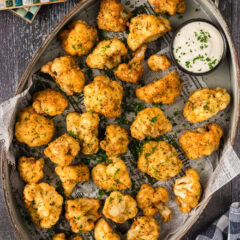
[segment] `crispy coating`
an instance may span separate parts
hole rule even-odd
[[[140,216],[136,218],[130,228],[127,234],[127,240],[157,240],[160,234],[160,227],[157,222],[153,217],[147,216]]]
[[[51,116],[55,116],[60,114],[64,112],[68,105],[68,102],[66,98],[59,92],[55,90],[49,89],[45,89],[34,94],[32,107],[33,107],[36,112],[40,114],[46,114]]]
[[[153,71],[161,71],[159,70],[163,71],[167,69],[171,66],[171,62],[169,60],[166,56],[162,56],[155,54],[151,56],[148,60],[148,64],[149,68]]]
[[[94,224],[100,216],[98,212],[99,206],[100,208],[100,204],[99,200],[95,199],[85,198],[78,198],[74,200],[67,200],[65,204],[65,207],[66,211],[65,216],[66,218],[69,222],[72,232],[77,233],[85,233],[94,229]]]
[[[44,164],[44,160],[45,159],[41,158],[37,160],[33,157],[27,157],[23,156],[19,158],[18,163],[18,170],[21,177],[25,182],[30,183],[36,183],[43,178],[44,175],[43,170]]]
[[[126,55],[128,51],[123,42],[116,38],[113,38],[113,39],[101,41],[96,47],[91,54],[89,54],[86,60],[87,65],[91,68],[98,69],[111,69],[115,67],[120,63],[121,63],[121,58]]]
[[[116,81],[112,81],[112,80],[105,76],[101,75],[94,78],[94,80],[84,88],[84,102],[87,111],[94,112],[104,115],[106,117],[112,118],[121,115],[121,106],[123,94],[123,88],[120,83]]]
[[[131,19],[129,29],[130,32],[127,38],[127,42],[130,49],[134,51],[136,50],[145,43],[147,43],[155,40],[162,36],[167,32],[171,30],[170,22],[166,19],[161,17],[157,17],[153,15],[141,14]]]
[[[182,135],[179,140],[181,147],[189,159],[193,160],[209,155],[213,152],[217,150],[219,148],[220,140],[223,134],[223,132],[220,126],[216,123],[211,123],[209,124],[208,124],[203,127],[199,127],[195,130],[188,130],[182,134]]]
[[[104,206],[103,211],[104,217],[108,218],[117,223],[123,223],[127,221],[129,219],[134,218],[137,214],[138,210],[136,201],[129,195],[125,195],[118,191],[113,191],[106,200]]]
[[[56,174],[59,176],[62,183],[62,185],[64,189],[65,194],[68,198],[71,195],[77,183],[80,182],[89,181],[90,176],[88,167],[87,166],[83,164],[78,164],[80,165],[68,166],[57,166],[55,169]]]
[[[219,88],[213,89],[203,88],[205,89],[200,89],[193,92],[191,96],[189,98],[185,106],[184,111],[184,115],[186,119],[190,122],[195,123],[204,121],[216,115],[219,111],[223,110],[229,105],[231,97],[230,96],[224,88]]]
[[[180,211],[184,213],[188,213],[189,212],[198,205],[201,194],[201,185],[199,181],[199,176],[196,170],[192,169],[188,169],[187,171],[186,169],[186,175],[182,177],[177,179],[174,185],[174,195],[175,193],[177,203]]]
[[[44,153],[51,161],[61,166],[69,165],[75,158],[80,150],[80,147],[78,142],[72,137],[66,134],[64,134],[49,144],[47,148],[45,148]]]
[[[128,170],[125,164],[120,158],[117,157],[108,159],[108,163],[100,163],[95,166],[92,170],[92,178],[95,184],[101,188],[107,190],[121,190],[126,189],[131,187],[132,183],[129,175]]]
[[[54,235],[53,240],[66,240],[66,237],[64,233],[61,233]],[[72,238],[71,236],[69,240],[82,240],[84,239],[80,236],[73,236]]]
[[[164,203],[168,201],[169,197],[169,195],[166,189],[162,187],[154,188],[152,187],[148,184],[143,184],[140,189],[136,197],[136,200],[138,204],[138,207],[142,210],[144,215],[148,216],[152,216],[156,214],[156,213],[160,213],[161,217],[163,218],[163,222],[168,222],[172,217],[172,213],[171,209],[164,204]]]
[[[174,103],[179,96],[182,90],[183,81],[180,79],[179,74],[175,71],[171,72],[161,79],[153,82],[143,87],[136,89],[136,96],[147,103],[155,103],[170,104]]]
[[[132,15],[130,11],[123,6],[118,0],[101,0],[99,14],[98,12],[97,22],[98,28],[102,30],[107,31],[121,32],[126,30],[126,25],[128,20],[131,16]]]
[[[36,113],[34,109],[30,106],[23,110],[23,112],[19,112],[19,116],[15,126],[15,135],[18,141],[26,144],[30,147],[37,147],[48,144],[51,139],[52,139],[55,129],[53,122],[49,119]]]
[[[47,63],[47,64],[42,66],[41,71],[48,74],[52,76],[60,86],[62,90],[63,91],[68,95],[72,95],[75,93],[79,93],[83,91],[84,84],[85,82],[85,78],[83,73],[79,67],[77,65],[74,58],[70,56],[63,56],[58,58],[57,58],[52,61]]]
[[[172,130],[172,126],[170,122],[165,116],[161,109],[156,107],[152,107],[144,109],[138,113],[136,118],[132,124],[130,128],[131,133],[132,137],[136,138],[137,139],[142,140],[149,136],[153,138],[159,137],[160,136]]]
[[[82,113],[82,114],[74,112],[73,113],[69,113],[66,118],[67,131],[72,134],[76,136],[79,139],[81,148],[81,152],[85,154],[93,154],[97,152],[99,148],[98,131],[99,122],[100,120],[98,114],[90,112]]]
[[[26,208],[29,212],[34,222],[38,227],[43,228],[50,228],[54,225],[56,224],[59,219],[62,210],[63,198],[60,194],[58,194],[54,187],[46,183],[42,183],[38,184],[34,183],[30,183],[25,186],[24,191],[24,196],[25,206]]]
[[[72,55],[76,55],[80,56],[88,54],[93,47],[99,40],[97,30],[93,27],[84,21],[80,20],[78,20],[68,25],[68,29],[66,29],[60,33],[59,37],[62,41],[62,46],[65,51],[69,54]]]
[[[160,142],[153,141],[149,141],[143,145],[143,149],[141,154],[138,160],[138,168],[143,172],[148,174],[154,178],[155,178],[161,181],[164,181],[171,178],[175,176],[181,171],[182,167],[182,161],[178,158],[176,149],[170,144],[164,141],[158,141]]]

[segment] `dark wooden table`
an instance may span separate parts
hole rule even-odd
[[[27,23],[11,13],[7,11],[0,11],[0,96],[0,102],[10,98],[13,94],[17,86],[19,80],[23,72],[34,53],[59,21],[78,1],[76,0],[69,0],[67,3],[43,6],[32,24]],[[240,184],[240,175],[231,182],[217,192],[213,197],[208,206],[197,222],[187,234],[184,238],[185,239],[193,240],[198,233],[226,211],[231,203],[235,201],[240,201],[240,192],[239,188]],[[240,53],[240,0],[220,0],[220,4],[219,7],[231,30],[236,46]],[[0,240],[16,240],[17,238],[11,225],[5,206],[2,190],[0,190],[0,211],[1,215],[0,220]],[[237,141],[235,147],[236,152],[240,157],[240,128],[239,128]]]

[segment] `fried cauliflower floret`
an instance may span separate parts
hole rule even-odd
[[[155,54],[156,55],[152,55],[148,60],[148,64],[149,68],[153,71],[161,71],[159,70],[163,71],[167,69],[171,66],[171,62],[169,60],[166,56],[162,56]]]
[[[184,111],[184,115],[186,119],[190,122],[195,123],[204,121],[216,115],[218,112],[223,110],[229,105],[231,97],[230,96],[227,92],[226,89],[220,88],[213,89],[203,88],[205,89],[200,89],[193,92],[191,96],[189,98],[185,106]]]
[[[171,219],[172,215],[172,213],[171,209],[167,207],[164,203],[168,201],[169,197],[169,195],[166,189],[162,187],[154,188],[152,187],[148,184],[143,184],[140,189],[136,197],[136,199],[138,206],[143,212],[144,215],[148,216],[152,216],[156,214],[156,213],[160,213],[161,217],[163,218],[163,222],[167,222]]]
[[[108,163],[100,163],[95,166],[92,170],[92,178],[94,183],[101,188],[107,190],[112,190],[110,189],[117,190],[121,190],[126,189],[131,187],[132,183],[129,175],[128,170],[124,162],[119,158],[115,157],[116,158],[112,158],[108,159]]]
[[[94,224],[100,216],[98,212],[99,206],[100,208],[100,204],[99,200],[95,199],[85,198],[78,198],[74,200],[67,200],[65,204],[65,209],[66,211],[65,216],[69,223],[71,228],[72,232],[77,233],[85,233],[94,229]]]
[[[136,89],[136,96],[147,103],[155,103],[170,104],[174,103],[179,96],[182,90],[183,81],[180,79],[179,74],[175,71],[171,72],[161,79],[147,85],[143,87]]]
[[[72,137],[66,134],[64,134],[49,144],[47,148],[45,148],[44,153],[51,161],[61,166],[69,165],[75,158],[80,150],[80,147],[78,142]]]
[[[25,186],[24,191],[24,196],[25,206],[26,208],[29,212],[34,222],[38,227],[43,228],[50,228],[54,225],[56,224],[59,219],[62,210],[63,198],[60,194],[58,194],[54,187],[46,183],[34,184],[36,183],[30,183]]]
[[[59,176],[62,183],[62,185],[64,189],[65,194],[68,198],[71,195],[77,183],[80,182],[89,181],[89,170],[87,166],[83,164],[78,164],[80,165],[68,166],[57,166],[55,169],[56,174]]]
[[[41,158],[37,160],[36,161],[34,157],[27,157],[23,156],[19,158],[18,163],[18,170],[21,177],[25,182],[30,183],[36,183],[43,178],[44,175],[43,170],[44,164],[44,160],[45,159]]]
[[[170,144],[164,141],[158,141],[160,142],[153,141],[149,141],[143,145],[143,149],[141,154],[138,160],[138,167],[142,172],[146,173],[152,177],[157,179],[161,181],[164,181],[171,178],[175,176],[181,171],[182,167],[182,161],[178,158],[176,149]]]
[[[66,240],[66,237],[64,233],[61,233],[54,235],[53,240]],[[69,240],[83,240],[83,238],[79,236],[73,236],[75,237],[70,237]]]
[[[68,101],[66,99],[62,94],[55,90],[49,89],[45,89],[34,94],[32,107],[33,107],[36,112],[40,114],[46,114],[51,116],[55,116],[60,114],[64,112],[68,105]]]
[[[130,11],[123,6],[118,0],[101,0],[99,14],[98,12],[97,22],[98,28],[102,30],[107,31],[121,32],[126,30],[126,25],[128,20],[131,16],[132,15]]]
[[[101,41],[96,47],[91,54],[89,54],[86,60],[87,65],[91,68],[98,69],[111,69],[115,67],[120,63],[121,63],[121,58],[126,55],[128,51],[123,42],[116,38],[113,38],[113,39]]]
[[[65,51],[69,54],[72,55],[76,55],[80,56],[88,54],[93,47],[99,40],[97,30],[93,27],[84,21],[80,20],[77,20],[69,25],[68,28],[61,32],[59,36],[60,40],[62,40],[62,46]]]
[[[121,115],[121,106],[123,94],[123,88],[120,83],[116,81],[112,81],[112,80],[105,76],[96,76],[93,81],[84,88],[84,103],[86,107],[86,110],[92,112],[92,111],[103,115],[106,117],[112,118]]]
[[[37,147],[48,144],[51,139],[52,139],[55,129],[53,122],[49,119],[36,113],[34,109],[31,106],[26,108],[21,112],[20,111],[19,116],[15,126],[15,135],[18,142],[27,144],[30,147]]]
[[[107,222],[104,218],[101,218],[97,223],[94,230],[94,236],[95,240],[120,240],[120,238],[118,234],[114,233],[114,232]]]
[[[82,114],[74,112],[73,113],[69,113],[66,118],[67,131],[72,134],[76,136],[79,139],[81,148],[81,152],[85,154],[93,154],[97,152],[99,148],[98,131],[99,122],[100,120],[98,114],[90,112],[82,113]]]
[[[113,191],[106,200],[104,206],[103,211],[104,217],[108,218],[117,223],[123,223],[127,221],[129,219],[134,218],[137,214],[138,210],[136,201],[129,195],[125,195],[118,191]]]
[[[153,217],[145,216],[140,216],[136,218],[131,226],[127,234],[127,240],[157,240],[160,234],[160,227],[157,222]]]
[[[199,181],[199,176],[196,170],[192,169],[188,169],[187,171],[186,169],[186,175],[182,177],[177,179],[174,185],[174,195],[175,193],[177,203],[180,211],[184,213],[188,213],[189,212],[198,205],[201,194],[201,185]]]
[[[168,20],[161,17],[157,17],[153,15],[141,14],[131,19],[129,29],[130,32],[127,38],[127,41],[128,45],[132,51],[136,50],[145,43],[147,43],[155,40],[162,36],[167,32],[171,30],[170,22]]]
[[[83,91],[84,84],[85,82],[85,78],[83,73],[79,67],[77,65],[73,57],[69,56],[65,56],[54,59],[53,61],[47,63],[46,65],[42,66],[41,71],[48,74],[52,76],[60,86],[62,90],[63,91],[68,95],[72,95],[75,93],[79,93]]]
[[[131,133],[132,137],[137,139],[142,140],[149,136],[153,138],[159,137],[159,136],[164,134],[172,130],[172,126],[170,122],[165,116],[161,109],[156,107],[151,107],[143,110],[138,113],[136,118],[132,124],[130,128]]]

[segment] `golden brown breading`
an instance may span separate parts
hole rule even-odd
[[[182,167],[182,162],[178,157],[178,155],[176,149],[170,144],[164,141],[158,141],[160,142],[153,141],[149,141],[143,145],[143,149],[141,154],[138,160],[138,168],[143,172],[148,174],[154,178],[155,178],[161,181],[164,181],[171,178],[175,176],[181,171]]]
[[[19,116],[15,126],[15,135],[18,141],[26,144],[30,147],[36,147],[48,144],[51,139],[52,139],[55,129],[53,122],[49,119],[36,113],[34,109],[30,106],[29,106],[19,113]]]
[[[149,68],[153,71],[161,71],[159,70],[163,71],[167,69],[171,66],[171,62],[169,60],[166,56],[162,56],[155,54],[151,56],[148,60],[148,64]]]
[[[93,154],[97,152],[99,148],[98,131],[99,122],[100,120],[98,114],[90,112],[82,113],[82,114],[74,112],[73,113],[69,113],[66,118],[67,131],[75,136],[79,139],[81,148],[81,152],[85,154]]]
[[[66,237],[64,233],[61,233],[54,235],[53,240],[66,240]],[[73,236],[68,239],[70,240],[82,240],[84,239],[80,236]]]
[[[65,51],[69,54],[72,55],[76,55],[80,56],[88,54],[93,47],[99,40],[97,30],[93,27],[84,21],[80,20],[76,20],[78,21],[73,22],[69,25],[67,29],[66,29],[60,33],[59,37],[62,41],[62,46]]]
[[[120,158],[116,157],[108,159],[108,163],[100,163],[95,166],[92,170],[92,178],[95,184],[101,188],[107,190],[112,190],[110,189],[117,190],[121,190],[126,189],[131,187],[132,183],[129,175],[128,170],[125,164]]]
[[[42,66],[41,71],[48,74],[52,76],[60,86],[62,90],[63,91],[68,95],[72,95],[75,93],[79,93],[83,91],[84,84],[85,82],[85,78],[83,73],[79,67],[77,65],[73,57],[69,56],[65,56],[54,59],[53,61],[47,63],[46,65]]]
[[[189,98],[185,106],[184,111],[184,115],[186,119],[190,122],[195,123],[207,120],[216,115],[219,111],[223,110],[229,105],[231,97],[230,96],[224,88],[219,88],[213,89],[203,88],[205,89],[200,89],[193,92],[191,96]]]
[[[172,130],[172,126],[170,122],[165,116],[161,109],[156,107],[151,107],[143,110],[138,113],[136,118],[132,124],[130,128],[131,133],[132,137],[136,138],[137,139],[142,140],[149,136],[153,138],[159,137],[159,136],[164,134]]]
[[[113,191],[106,200],[104,206],[103,211],[104,217],[108,218],[117,223],[123,223],[127,221],[129,219],[134,218],[137,214],[138,210],[136,201],[129,195],[125,195],[118,191]]]
[[[113,81],[107,77],[102,75],[94,78],[94,80],[84,88],[84,102],[87,111],[99,113],[105,116],[106,117],[112,118],[121,115],[121,106],[123,94],[123,88],[120,83],[116,82],[118,81]]]
[[[80,182],[89,181],[90,176],[89,170],[87,166],[83,164],[78,164],[80,165],[68,166],[57,166],[55,169],[56,174],[58,175],[62,183],[63,189],[64,187],[64,192],[67,197],[69,197],[72,193],[77,183]]]
[[[130,11],[123,6],[118,0],[101,0],[100,5],[100,7],[97,19],[97,24],[99,29],[107,31],[121,32],[126,30],[126,25],[128,20],[131,16],[132,15]]]
[[[89,54],[86,60],[87,65],[91,68],[98,69],[111,69],[115,67],[120,63],[121,63],[121,58],[126,55],[128,51],[123,42],[116,38],[113,38],[113,39],[101,41],[96,47],[91,54]]]
[[[30,183],[36,183],[43,178],[44,175],[43,170],[44,164],[44,160],[45,159],[41,158],[37,160],[33,157],[27,157],[23,156],[19,158],[18,163],[18,170],[21,177],[25,182]]]
[[[157,17],[153,15],[141,14],[131,19],[129,30],[130,32],[127,38],[127,42],[130,49],[134,51],[138,49],[139,47],[145,43],[153,41],[164,35],[167,32],[171,30],[170,22],[166,19],[161,17]]]
[[[184,213],[188,213],[189,212],[198,205],[201,194],[201,185],[199,181],[199,176],[196,170],[192,169],[188,169],[187,171],[186,169],[186,176],[177,179],[174,186],[174,195],[175,193],[177,203],[180,211]]]
[[[54,187],[46,183],[34,184],[36,183],[30,183],[25,186],[24,191],[24,196],[25,206],[29,212],[34,222],[38,227],[43,228],[50,228],[54,225],[56,224],[59,219],[62,210],[63,198],[60,194],[58,194]]]
[[[69,165],[75,158],[80,150],[80,147],[78,142],[72,137],[66,134],[64,134],[49,144],[47,148],[45,148],[44,153],[51,161],[61,166]]]
[[[143,87],[136,89],[136,96],[147,103],[155,102],[154,103],[170,104],[174,103],[179,96],[182,90],[183,81],[180,79],[179,74],[175,71],[171,72],[161,79],[153,82]]]
[[[98,212],[99,206],[100,208],[100,204],[99,200],[95,199],[85,198],[78,198],[74,200],[67,200],[65,203],[65,209],[66,211],[65,216],[69,223],[71,228],[72,232],[77,233],[85,233],[94,229],[94,224],[100,216]]]

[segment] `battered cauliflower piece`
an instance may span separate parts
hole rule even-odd
[[[15,135],[18,142],[27,144],[30,147],[37,147],[48,144],[52,138],[54,133],[55,129],[53,122],[49,119],[36,113],[34,109],[30,106],[29,106],[19,113],[18,119],[15,126]]]
[[[32,107],[33,107],[36,112],[40,114],[46,114],[51,116],[55,116],[63,113],[65,109],[66,109],[68,105],[68,101],[67,100],[62,94],[55,90],[49,89],[45,89],[34,94]]]
[[[59,37],[62,41],[62,46],[63,48],[68,54],[80,56],[88,54],[93,47],[99,40],[97,30],[93,27],[84,21],[80,20],[77,20],[69,25],[67,29],[60,33]]]
[[[69,165],[75,158],[80,150],[80,147],[78,142],[72,137],[66,134],[64,134],[49,144],[47,148],[45,148],[44,153],[51,161],[61,166]]]
[[[130,11],[123,6],[118,0],[101,0],[99,14],[98,12],[97,22],[98,28],[102,30],[107,31],[121,32],[126,30],[126,25],[128,20],[131,16],[132,15]]]
[[[205,127],[200,127],[195,130],[189,130],[183,133],[179,140],[181,147],[189,159],[193,160],[209,155],[213,152],[217,150],[219,148],[220,140],[223,134],[223,132],[221,128],[218,124],[214,123],[211,123],[204,126]]]
[[[121,115],[121,106],[123,95],[123,88],[120,83],[116,82],[118,81],[113,81],[107,77],[102,75],[94,78],[94,80],[84,88],[84,102],[87,111],[94,112],[104,115],[105,117],[112,118]]]
[[[136,218],[131,226],[127,234],[127,240],[157,240],[160,234],[160,227],[157,222],[153,217],[145,216],[140,216]]]
[[[155,54],[156,55],[152,55],[148,60],[148,64],[149,68],[153,71],[161,71],[159,70],[163,71],[167,69],[171,66],[171,62],[169,60],[166,56],[162,56]]]
[[[85,198],[78,198],[74,200],[67,200],[65,204],[65,209],[66,211],[65,216],[66,218],[69,222],[72,232],[77,233],[85,233],[90,231],[94,229],[94,224],[100,216],[98,212],[99,206],[100,208],[100,204],[99,200],[95,199]]]
[[[128,64],[124,63],[120,64],[114,72],[115,76],[117,76],[120,80],[131,83],[138,84],[138,83],[144,72],[144,68],[142,64],[143,59],[144,60],[147,47],[148,46],[144,45],[138,49],[133,55],[133,57],[131,61]]]
[[[66,240],[66,237],[64,233],[58,233],[60,234],[56,234],[53,238],[53,240]],[[83,240],[83,238],[79,236],[75,236],[73,237],[72,237],[68,240]]]
[[[132,183],[129,175],[128,170],[124,162],[119,158],[115,157],[116,158],[110,158],[107,163],[100,163],[95,166],[92,170],[92,178],[94,183],[101,188],[107,190],[121,190],[126,189],[131,187]]]
[[[91,54],[89,54],[86,60],[87,65],[91,68],[98,69],[111,69],[115,67],[120,63],[121,63],[121,58],[126,55],[128,51],[123,42],[116,38],[113,38],[113,39],[101,41],[96,47]]]
[[[59,219],[62,210],[63,198],[60,194],[58,194],[54,187],[46,183],[42,183],[38,184],[34,183],[30,183],[25,186],[24,191],[24,196],[25,206],[28,211],[30,214],[34,222],[38,227],[43,228],[50,228],[54,225],[56,224]]]
[[[152,216],[156,214],[156,213],[160,213],[161,217],[163,218],[163,222],[168,222],[172,217],[172,213],[171,209],[167,207],[164,203],[168,201],[169,197],[169,195],[166,189],[162,187],[154,188],[152,187],[148,184],[143,184],[140,189],[136,197],[136,199],[138,206],[143,212],[144,215],[148,216]]]
[[[85,82],[85,78],[83,73],[79,67],[77,65],[73,57],[69,56],[63,56],[58,58],[57,58],[43,66],[42,65],[41,71],[48,74],[52,76],[60,86],[62,90],[63,91],[68,95],[72,95],[75,93],[79,93],[83,91],[84,84]]]
[[[180,79],[179,74],[175,71],[171,72],[161,79],[147,85],[143,87],[136,89],[136,96],[147,103],[152,103],[173,104],[180,95],[180,94],[182,90],[183,81]]]
[[[89,181],[90,176],[88,167],[87,166],[83,164],[78,164],[80,165],[68,166],[57,166],[55,169],[56,174],[58,175],[62,183],[62,185],[64,189],[65,194],[68,198],[71,195],[77,183],[80,182]]]
[[[106,136],[104,141],[103,139],[100,143],[101,148],[106,151],[106,154],[110,157],[118,156],[120,154],[126,153],[129,142],[129,137],[127,131],[123,128],[117,125],[112,125],[112,124],[108,126],[107,127],[106,132],[105,134]]]
[[[127,221],[129,219],[134,218],[137,214],[138,210],[136,201],[129,195],[125,195],[118,191],[113,191],[106,200],[104,206],[103,211],[104,217],[108,218],[117,223],[123,223]]]
[[[158,141],[160,142],[153,141],[149,141],[143,145],[143,149],[141,154],[138,160],[138,167],[142,172],[146,173],[152,177],[157,179],[161,181],[164,181],[171,178],[175,176],[181,171],[182,167],[182,161],[178,158],[176,149],[170,144],[164,141]]]
[[[72,134],[76,136],[79,140],[81,148],[81,152],[88,155],[91,154],[97,153],[99,148],[98,131],[99,122],[100,120],[98,114],[90,112],[82,113],[82,114],[74,112],[73,113],[69,113],[66,118],[67,131]]]
[[[97,223],[94,230],[94,236],[95,240],[121,240],[119,235],[115,233],[114,232],[107,222],[104,218],[101,218]]]
[[[130,32],[127,38],[127,41],[128,45],[132,51],[136,50],[145,43],[151,42],[157,39],[162,36],[167,32],[171,30],[170,22],[166,19],[161,17],[154,16],[154,15],[141,14],[131,19],[129,30]]]
[[[41,158],[37,160],[33,157],[27,157],[23,156],[19,158],[18,163],[18,169],[20,176],[25,182],[30,183],[36,183],[43,178],[44,175],[43,170],[44,164],[44,160],[45,159]]]
[[[174,195],[175,193],[177,203],[180,211],[184,213],[188,213],[189,212],[198,205],[201,194],[201,185],[199,181],[199,176],[196,170],[192,169],[188,169],[187,171],[186,169],[186,176],[177,179],[174,186]]]
[[[231,98],[230,96],[224,88],[219,88],[213,89],[203,88],[205,89],[200,89],[193,92],[191,96],[189,98],[185,106],[184,111],[184,115],[186,119],[190,122],[194,123],[201,122],[207,120],[216,115],[219,111],[223,110],[229,105]]]
[[[132,124],[130,128],[131,133],[132,137],[140,140],[144,140],[146,137],[150,136],[154,138],[158,137],[172,130],[172,126],[170,122],[165,116],[161,109],[156,107],[149,107],[151,108],[146,108],[141,111],[138,113],[136,118]]]

